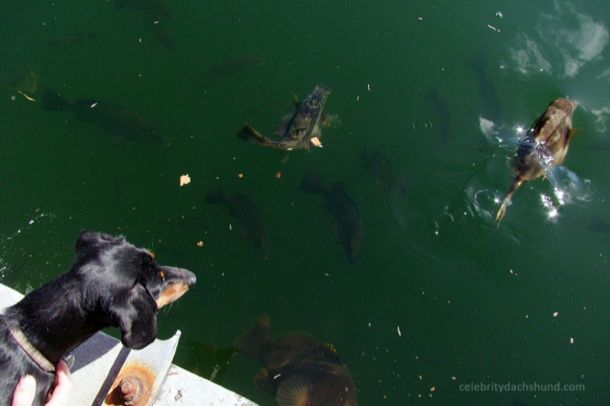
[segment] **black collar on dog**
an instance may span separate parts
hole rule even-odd
[[[39,367],[47,372],[51,373],[55,373],[55,366],[38,350],[37,350],[27,338],[23,332],[23,331],[18,328],[14,327],[10,327],[9,330],[13,338],[17,343]]]

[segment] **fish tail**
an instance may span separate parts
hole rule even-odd
[[[498,226],[504,217],[509,204],[511,203],[512,196],[519,187],[523,184],[524,180],[518,175],[513,181],[512,185],[507,193],[501,206],[496,215],[496,219]]]
[[[206,202],[211,203],[222,203],[226,202],[226,198],[220,186],[217,182],[211,181],[208,187],[208,191],[205,197]]]
[[[319,174],[313,170],[309,170],[301,182],[299,188],[302,192],[309,193],[322,193],[324,192],[321,180]]]
[[[241,129],[238,133],[237,136],[243,140],[249,142],[260,143],[258,144],[269,145],[269,140],[252,127],[246,123]]]
[[[43,92],[42,99],[43,109],[51,111],[59,111],[64,110],[70,106],[70,103],[64,98],[47,88],[45,88]]]
[[[265,314],[260,316],[257,321],[257,324],[249,331],[244,335],[235,341],[234,346],[237,348],[243,353],[253,357],[256,359],[261,360],[263,355],[264,350],[268,347],[271,339],[271,329],[269,316]]]

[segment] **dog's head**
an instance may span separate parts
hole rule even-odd
[[[125,240],[122,236],[118,237],[87,231],[82,231],[76,243],[76,259],[71,271],[76,273],[89,307],[101,323],[117,326],[121,329],[123,344],[129,348],[140,349],[151,343],[157,335],[157,323],[156,316],[160,308],[180,298],[196,281],[195,275],[188,270],[172,267],[158,265],[151,251],[136,247]]]

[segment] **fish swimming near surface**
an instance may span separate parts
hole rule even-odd
[[[440,137],[442,145],[447,145],[449,138],[449,133],[451,118],[451,116],[449,108],[445,101],[441,98],[436,88],[431,88],[426,95],[426,96],[431,103],[434,107],[438,119],[440,132]]]
[[[262,362],[264,366],[255,376],[255,382],[262,389],[274,395],[276,400],[280,406],[354,406],[358,404],[356,388],[349,370],[331,344],[318,342],[310,335],[303,333],[284,334],[272,340],[270,321],[268,315],[262,315],[253,329],[236,341],[235,345],[241,352]]]
[[[563,164],[567,154],[572,132],[572,115],[577,106],[575,102],[565,98],[558,98],[553,101],[520,143],[514,160],[516,175],[495,218],[498,223],[504,218],[508,206],[514,193],[524,182],[536,179],[545,175],[547,170],[554,166]]]
[[[402,228],[406,227],[405,208],[407,201],[407,186],[405,180],[396,175],[388,159],[379,151],[370,150],[366,149],[360,155],[361,162],[363,167],[368,173],[379,181],[383,187],[389,194],[389,203],[392,214],[397,224]]]
[[[368,173],[379,181],[383,186],[389,190],[396,181],[396,177],[391,165],[386,156],[379,152],[374,150],[370,150],[366,149],[359,156],[363,167]]]
[[[331,91],[320,85],[316,85],[313,91],[301,102],[295,101],[296,108],[294,113],[283,118],[278,129],[280,140],[272,140],[262,135],[256,130],[248,124],[244,125],[238,134],[238,137],[246,141],[257,143],[264,146],[285,150],[304,149],[309,149],[311,145],[322,148],[321,137],[322,125],[329,125],[332,118],[324,114],[324,109],[327,98]]]
[[[218,183],[211,181],[205,198],[206,202],[216,204],[221,204],[225,206],[231,216],[238,221],[241,230],[245,236],[252,244],[263,258],[268,259],[268,243],[267,230],[260,211],[250,199],[244,194],[239,193],[230,196],[226,196]]]
[[[360,250],[364,228],[358,207],[354,201],[348,197],[343,183],[338,182],[334,182],[330,188],[324,187],[317,173],[313,171],[309,171],[305,176],[300,185],[300,190],[306,193],[317,193],[322,195],[325,200],[325,206],[332,216],[337,229],[338,236],[350,263],[355,263]]]
[[[71,102],[48,89],[44,89],[42,97],[42,105],[45,110],[54,111],[59,111],[68,110],[72,112],[76,119],[88,122],[96,125],[108,133],[135,143],[163,145],[168,143],[150,123],[135,113],[123,107],[100,101],[93,99],[81,99]]]
[[[497,130],[497,127],[500,123],[502,112],[502,108],[493,83],[488,74],[488,57],[482,52],[478,52],[469,62],[468,64],[475,73],[477,78],[479,94],[481,99],[481,110],[480,120],[485,120],[493,124],[493,129]]]

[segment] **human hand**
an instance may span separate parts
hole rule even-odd
[[[69,368],[65,361],[60,360],[56,367],[56,372],[55,385],[51,395],[47,401],[46,406],[66,406],[68,403],[69,395],[73,386]],[[36,381],[32,375],[25,375],[19,381],[14,392],[11,406],[31,406],[33,402],[36,392]]]

